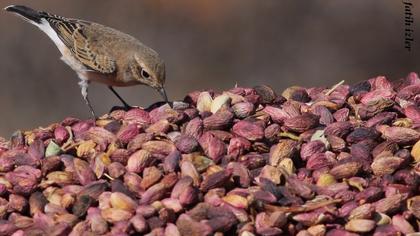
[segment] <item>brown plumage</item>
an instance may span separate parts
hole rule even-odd
[[[96,117],[95,113],[88,99],[88,86],[90,82],[97,82],[107,85],[110,89],[121,101],[126,107],[130,107],[118,94],[113,88],[113,86],[129,86],[143,84],[158,90],[167,102],[166,93],[164,89],[165,75],[165,66],[163,61],[154,50],[146,46],[136,39],[129,35],[109,27],[96,23],[82,20],[66,18],[44,12],[39,12],[27,7],[23,6],[12,5],[5,8],[5,10],[15,13],[31,23],[37,26],[52,39],[62,54],[62,60],[74,70],[75,70],[81,80],[79,84],[81,87],[83,97],[93,116]]]

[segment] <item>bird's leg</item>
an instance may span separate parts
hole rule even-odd
[[[88,91],[89,81],[84,79],[83,79],[78,83],[81,88],[81,92],[84,99],[86,103],[89,108],[92,115],[95,120],[97,119],[97,117],[90,103],[88,96]]]
[[[108,87],[117,97],[123,104],[126,109],[130,109],[131,107],[118,93],[114,90],[112,86],[108,86]]]

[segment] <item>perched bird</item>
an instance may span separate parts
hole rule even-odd
[[[97,23],[76,19],[66,18],[41,11],[37,11],[25,6],[12,5],[5,8],[4,10],[17,14],[36,26],[48,35],[51,40],[55,43],[62,55],[61,59],[73,69],[77,74],[81,81],[79,83],[82,95],[93,116],[96,118],[95,113],[89,101],[88,94],[88,87],[90,82],[96,82],[104,84],[119,98],[126,108],[130,107],[118,93],[112,88],[115,86],[131,86],[141,84],[149,86],[157,90],[162,95],[166,102],[168,101],[164,87],[165,77],[165,67],[164,62],[159,56],[157,52],[143,44],[135,38],[129,35],[114,29]]]

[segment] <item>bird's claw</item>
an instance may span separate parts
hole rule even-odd
[[[128,111],[134,108],[139,108],[135,106],[113,106],[109,112],[110,113],[117,110],[121,110]]]

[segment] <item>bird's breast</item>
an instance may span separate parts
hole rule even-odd
[[[61,60],[64,62],[73,69],[76,73],[80,74],[82,72],[86,70],[86,68],[80,61],[75,58],[69,50],[68,48],[63,48],[65,49],[59,51],[63,54],[62,55]]]
[[[80,79],[87,80],[91,82],[99,83],[104,84],[110,86],[123,87],[136,85],[141,83],[134,80],[129,80],[127,81],[124,74],[116,72],[110,74],[106,74],[90,70],[85,67],[80,61],[76,59],[68,49],[64,49],[62,52],[62,56],[61,59],[77,73]]]
[[[83,71],[83,76],[88,80],[93,82],[105,84],[109,86],[124,87],[136,85],[141,84],[135,80],[125,81],[119,73],[105,74],[97,72],[91,71],[85,71],[84,73]]]

